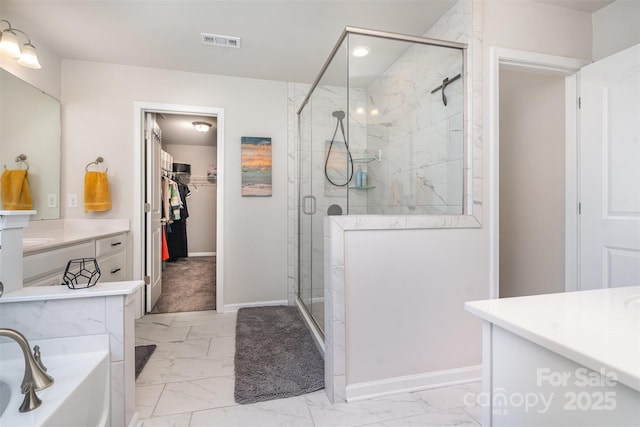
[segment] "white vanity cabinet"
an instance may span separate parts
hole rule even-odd
[[[95,242],[95,256],[101,271],[100,282],[106,282],[123,281],[127,279],[126,262],[126,234],[122,233],[117,235],[98,239]]]
[[[24,286],[35,286],[58,285],[63,283],[63,274],[69,260],[80,258],[96,258],[101,272],[100,282],[114,282],[128,280],[126,265],[126,233],[119,233],[114,235],[77,241],[60,245],[53,244],[43,248],[35,248],[31,250],[26,246],[23,261],[23,270]]]
[[[24,286],[43,285],[58,285],[62,283],[62,276],[69,260],[77,258],[94,257],[95,249],[95,242],[89,241],[66,246],[49,249],[33,252],[25,252],[23,259],[23,272]]]
[[[467,310],[483,319],[483,393],[465,396],[465,405],[483,405],[483,426],[503,426],[594,426],[621,427],[640,425],[640,286],[627,287],[499,299],[466,303]]]

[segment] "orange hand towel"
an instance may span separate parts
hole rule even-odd
[[[3,209],[8,210],[28,210],[32,209],[32,196],[29,188],[28,179],[28,172],[25,170],[3,170],[1,181],[1,188]]]
[[[86,212],[95,211],[106,211],[111,209],[111,200],[107,172],[87,171],[85,175],[84,186],[84,203]]]

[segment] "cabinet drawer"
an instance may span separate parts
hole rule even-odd
[[[125,249],[126,243],[126,234],[123,233],[118,235],[97,239],[95,245],[96,257],[99,257],[122,251]]]
[[[122,281],[126,280],[126,257],[124,251],[110,256],[97,259],[101,274],[99,282],[107,282]]]
[[[95,257],[95,246],[93,241],[89,241],[84,243],[38,253],[28,255],[23,258],[23,279],[26,280],[60,270],[64,271],[69,260],[78,258]]]

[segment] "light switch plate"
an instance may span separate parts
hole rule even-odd
[[[48,194],[47,199],[47,206],[50,208],[56,208],[57,206],[57,194]]]

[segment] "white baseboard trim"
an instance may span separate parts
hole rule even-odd
[[[324,359],[325,353],[325,345],[323,337],[321,336],[310,317],[307,312],[302,305],[299,298],[296,298],[296,304],[308,327],[312,333],[315,342]]]
[[[480,381],[482,378],[482,364],[460,368],[430,372],[426,373],[353,384],[347,384],[345,392],[347,402],[357,401],[395,394],[454,385],[475,381]]]
[[[232,304],[224,304],[224,313],[230,313],[237,312],[239,308],[250,307],[268,306],[279,305],[288,305],[288,300],[277,300],[273,301],[266,301],[246,303]]]
[[[188,257],[205,257],[216,256],[216,252],[189,252],[188,255]]]

